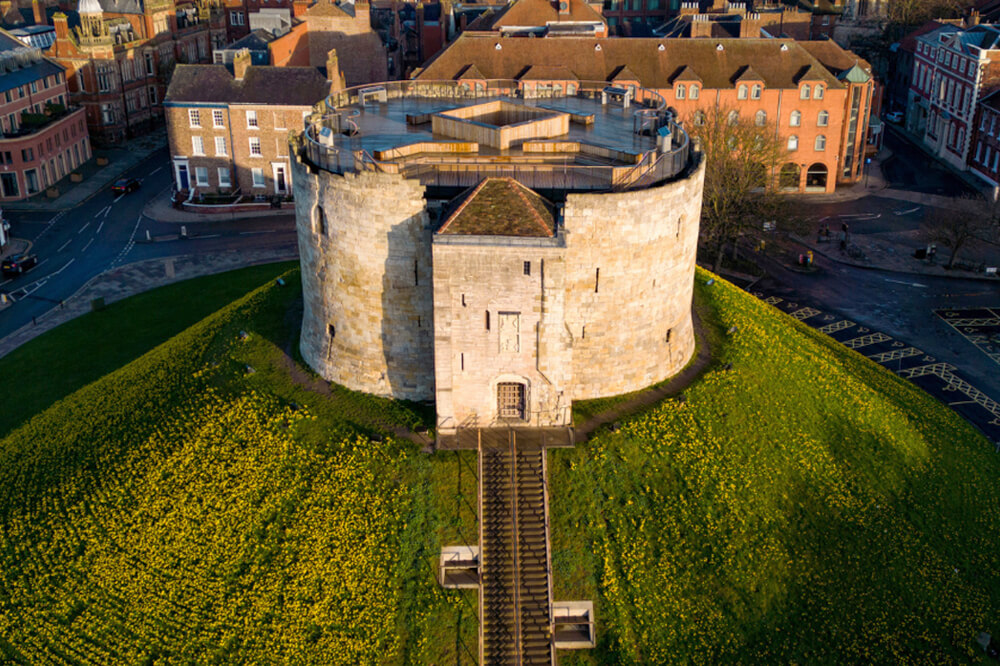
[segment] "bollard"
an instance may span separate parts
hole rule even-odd
[[[147,242],[151,242],[151,234],[149,229],[146,229],[145,233]]]
[[[186,238],[188,237],[187,232],[186,225],[182,225],[181,228],[181,232],[180,234],[181,238]]]

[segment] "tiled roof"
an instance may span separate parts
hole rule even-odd
[[[502,27],[521,26],[545,26],[548,22],[571,21],[603,22],[602,15],[583,0],[568,0],[568,13],[561,15],[551,0],[517,0],[495,13],[486,12],[467,27],[471,30],[497,30]]]
[[[307,9],[305,13],[305,17],[352,17],[355,15],[347,11],[329,0],[319,0],[315,4]]]
[[[0,53],[23,49],[39,55],[36,60],[11,71],[0,74],[0,92],[4,92],[57,73],[65,71],[62,67],[47,58],[41,57],[39,51],[33,50],[14,37],[5,32],[0,31]]]
[[[857,65],[867,72],[871,73],[871,65],[866,61],[850,51],[844,49],[832,40],[810,41],[800,42],[801,47],[806,50],[829,71],[836,75]]]
[[[547,81],[560,80],[571,81],[576,80],[576,77],[570,69],[563,65],[539,65],[537,66],[531,66],[525,73],[516,78],[520,80],[536,80]]]
[[[916,51],[916,38],[945,25],[937,20],[932,20],[925,23],[916,29],[904,36],[900,42],[900,46],[902,49],[912,53]]]
[[[250,66],[242,81],[237,81],[224,65],[189,65],[181,64],[176,66],[164,102],[177,104],[194,103],[267,104],[297,106],[310,106],[329,95],[329,82],[315,67],[288,67]]]
[[[551,205],[539,195],[512,178],[489,177],[452,201],[452,211],[438,233],[442,234],[535,237],[551,237],[555,235],[555,220]]]
[[[691,81],[702,82],[701,77],[689,66],[685,65],[680,70],[673,78],[671,82],[682,82]]]
[[[742,68],[751,64],[768,88],[796,88],[804,74],[834,87],[842,87],[836,79],[805,46],[817,43],[772,39],[676,39],[567,37],[556,39],[503,38],[488,34],[466,32],[429,62],[415,78],[453,80],[470,64],[474,64],[487,79],[513,79],[529,67],[565,65],[582,81],[610,81],[616,70],[626,65],[636,74],[641,85],[654,89],[668,88],[686,66],[696,72],[706,88],[729,88]]]

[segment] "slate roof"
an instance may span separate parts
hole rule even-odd
[[[866,61],[850,51],[844,49],[831,40],[803,41],[800,46],[810,53],[828,70],[836,76],[856,66],[871,74],[871,65]]]
[[[144,7],[141,0],[99,0],[102,11],[108,13],[133,14],[144,14]]]
[[[237,81],[225,65],[194,65],[178,64],[175,69],[164,101],[169,104],[200,103],[261,104],[300,106],[310,106],[329,95],[329,83],[317,68],[309,67],[288,67],[250,66],[242,81]]]
[[[223,50],[237,50],[245,48],[254,51],[267,51],[269,43],[275,39],[274,34],[266,29],[257,29],[241,38],[226,46]]]
[[[451,205],[452,210],[438,234],[536,237],[551,237],[555,235],[555,219],[552,205],[535,192],[509,177],[491,177],[485,179],[475,187],[468,190],[454,200]]]
[[[65,69],[47,58],[42,57],[27,66],[0,75],[0,92],[10,90],[47,76],[62,72]],[[0,54],[18,49],[31,49],[14,37],[4,32],[0,32]]]
[[[675,77],[687,67],[696,72],[706,88],[732,88],[734,77],[750,64],[768,88],[797,88],[802,76],[810,76],[835,88],[843,86],[805,46],[815,44],[830,44],[839,49],[833,42],[798,42],[774,39],[675,39],[567,37],[556,39],[505,38],[490,34],[466,32],[429,62],[415,78],[436,80],[455,80],[467,66],[474,64],[487,79],[513,79],[529,67],[563,65],[573,72],[579,81],[610,81],[618,69],[626,65],[636,74],[642,86],[653,89],[670,88]],[[826,58],[829,49],[823,46],[820,50]],[[849,53],[851,66],[856,58]]]

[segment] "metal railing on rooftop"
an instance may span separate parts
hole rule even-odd
[[[479,82],[406,80],[352,87],[332,94],[323,101],[323,112],[312,115],[304,131],[301,149],[304,158],[320,169],[339,174],[366,171],[399,174],[407,178],[418,179],[424,186],[469,187],[490,176],[512,177],[531,189],[618,191],[648,187],[681,174],[689,164],[690,144],[687,134],[667,110],[663,97],[654,91],[634,86],[621,87],[602,82],[576,82],[539,88],[525,85],[515,80],[491,80]],[[638,163],[631,165],[580,165],[568,159],[539,161],[534,163],[463,159],[445,154],[422,157],[420,161],[378,160],[355,139],[364,130],[355,119],[362,113],[358,107],[374,106],[405,97],[442,101],[441,111],[449,105],[500,98],[518,99],[527,104],[541,106],[549,99],[580,98],[624,108],[632,115],[633,133],[651,136],[651,144]],[[655,147],[660,129],[664,136]]]

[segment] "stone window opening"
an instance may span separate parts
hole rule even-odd
[[[336,334],[336,330],[334,324],[330,323],[332,324],[328,324],[328,333],[330,340],[334,339]]]
[[[417,322],[418,328],[421,328],[422,326],[422,320],[421,316],[418,315],[417,318]]]
[[[682,217],[678,217],[677,222],[676,233],[676,237],[678,237],[678,239],[681,232]],[[655,285],[655,279],[654,281],[654,287]]]
[[[594,292],[597,293],[599,292],[599,273],[600,269],[596,267],[595,274],[595,287]]]
[[[666,343],[669,344],[671,340],[672,333],[672,329],[668,329],[666,333],[665,340]]]
[[[463,372],[464,370],[464,353],[460,353],[460,367]]]
[[[581,328],[581,339],[585,339],[586,335],[586,327],[584,324]]]
[[[486,331],[490,331],[491,326],[490,325],[490,314],[489,310],[485,310],[485,329]]]
[[[465,293],[464,295],[464,292],[461,296],[461,301],[462,307],[466,307]]]
[[[531,262],[529,261],[524,261],[523,264],[523,273],[526,277],[531,275]]]
[[[315,229],[318,234],[325,237],[327,234],[327,225],[324,212],[322,206],[317,206],[316,211],[316,222]]]
[[[415,286],[419,286],[418,260],[415,259],[413,268],[414,272],[414,282]]]

